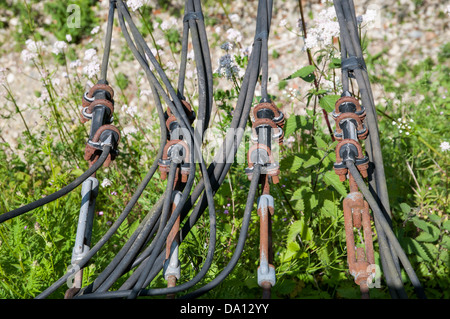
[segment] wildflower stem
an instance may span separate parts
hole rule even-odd
[[[7,92],[9,97],[11,101],[14,105],[18,114],[19,114],[22,120],[25,127],[30,138],[31,139],[32,139],[32,135],[30,130],[22,113],[18,105],[16,100],[13,95],[8,85],[3,84],[3,86]]]

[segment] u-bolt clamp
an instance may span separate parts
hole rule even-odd
[[[345,161],[349,160],[353,161],[363,177],[366,178],[368,175],[367,171],[369,166],[369,161],[368,157],[364,155],[361,145],[356,141],[352,139],[342,139],[337,145],[335,150],[336,158],[336,162],[334,165],[334,169],[337,175],[339,175],[340,181],[345,181],[348,170]]]
[[[269,249],[270,241],[269,227],[270,223],[270,216],[274,214],[274,200],[272,196],[267,194],[259,196],[258,200],[257,211],[260,218],[260,265],[257,270],[257,280],[260,287],[264,287],[264,283],[268,283],[272,286],[274,286],[276,282],[275,267],[269,261],[270,253]]]
[[[110,109],[110,117],[114,112],[114,92],[112,88],[108,84],[104,83],[97,83],[87,92],[83,95],[82,102],[82,107],[80,121],[84,123],[92,119],[94,107],[98,105],[103,105]]]
[[[362,118],[355,113],[348,112],[342,113],[335,119],[336,127],[334,135],[337,140],[339,141],[346,138],[357,139],[363,140],[367,137],[369,132],[367,128],[361,119]]]
[[[111,145],[111,150],[108,156],[103,165],[104,167],[108,167],[118,154],[117,146],[120,140],[120,133],[118,129],[113,125],[105,124],[100,127],[95,133],[93,137],[86,143],[84,159],[91,162],[92,164],[95,163],[100,156],[103,150],[104,145],[107,144]]]
[[[272,182],[275,184],[279,183],[279,177],[278,177],[280,173],[279,164],[275,162],[273,155],[270,148],[264,144],[258,143],[251,146],[247,154],[248,166],[245,171],[250,181],[251,180],[254,167],[254,164],[261,164],[261,174],[267,174],[272,178]]]
[[[365,114],[365,109],[364,107],[360,105],[359,101],[355,98],[351,96],[343,96],[337,100],[335,104],[335,108],[332,113],[333,118],[336,119],[342,114],[340,113],[354,113],[359,116],[362,121],[365,117],[366,113]]]
[[[262,102],[253,108],[253,119],[268,118],[275,122],[279,127],[283,128],[285,123],[285,120],[284,115],[276,106],[273,102]]]
[[[91,176],[82,183],[81,192],[81,205],[75,242],[72,253],[72,264],[82,259],[86,255],[90,248],[90,246],[95,208],[95,203],[98,192],[99,183],[96,178]]]
[[[267,118],[256,118],[252,125],[252,134],[251,138],[254,143],[257,143],[259,134],[258,133],[258,129],[265,126],[269,128],[271,133],[271,137],[274,141],[278,139],[278,143],[281,145],[283,142],[284,134],[284,130],[279,126],[272,120]]]
[[[181,268],[179,260],[179,242],[177,237],[178,235],[180,223],[180,219],[178,218],[167,238],[166,254],[166,258],[164,262],[164,266],[163,273],[165,280],[169,280],[169,276],[174,276],[177,280],[180,279],[181,272]],[[172,213],[179,203],[181,198],[182,193],[179,191],[174,191],[172,194]]]
[[[371,224],[368,203],[364,200],[363,195],[359,192],[352,192],[347,195],[343,202],[344,219],[347,247],[347,259],[348,261],[350,274],[354,277],[356,284],[360,285],[362,289],[366,287],[367,280],[371,275],[372,277],[374,269],[368,266],[375,264],[373,242]],[[364,236],[364,247],[360,247],[356,248],[355,243],[353,229],[355,227],[359,229],[362,227]]]
[[[181,180],[183,183],[187,182],[188,175],[190,174],[190,153],[189,148],[186,142],[182,140],[177,139],[175,140],[169,140],[166,144],[163,150],[163,154],[161,159],[159,159],[158,163],[161,179],[165,180],[170,169],[170,165],[173,160],[181,166],[180,170],[181,176]],[[178,176],[178,172],[176,175]]]

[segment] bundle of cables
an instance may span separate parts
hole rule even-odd
[[[426,298],[423,289],[405,253],[399,243],[392,229],[390,208],[379,135],[375,105],[358,33],[358,27],[353,0],[334,0],[334,5],[340,29],[341,64],[343,91],[342,96],[337,102],[333,115],[336,121],[338,135],[341,140],[336,149],[336,156],[338,161],[335,165],[335,171],[344,181],[348,173],[352,193],[359,189],[372,210],[379,244],[381,264],[388,288],[392,298],[407,298],[401,276],[401,266],[403,266],[416,291],[417,297]],[[361,97],[361,104],[349,90],[351,78],[355,81]],[[367,159],[363,154],[357,139],[365,139],[365,150],[367,154]],[[369,185],[365,183],[363,177],[368,177]],[[344,215],[346,206],[344,202]]]
[[[111,0],[110,5],[100,80],[83,98],[82,122],[91,121],[91,133],[86,147],[85,158],[90,164],[90,168],[72,183],[51,195],[0,216],[0,222],[16,217],[59,198],[65,195],[83,183],[82,207],[86,206],[89,212],[95,204],[96,188],[95,172],[103,165],[107,165],[116,158],[120,134],[111,123],[114,109],[113,92],[107,81],[108,62],[111,46],[112,30],[116,11],[122,33],[130,49],[144,72],[151,87],[159,117],[161,130],[160,145],[155,161],[116,221],[93,247],[81,247],[89,242],[89,216],[80,214],[79,226],[83,224],[80,238],[82,243],[79,247],[75,247],[70,270],[36,297],[40,299],[48,297],[71,278],[80,273],[115,233],[130,213],[158,168],[167,180],[166,190],[124,245],[107,266],[88,286],[71,288],[66,293],[66,298],[136,298],[140,296],[172,295],[195,286],[208,272],[214,257],[216,238],[216,219],[214,203],[214,195],[220,187],[231,166],[232,161],[242,140],[242,135],[233,134],[239,129],[243,132],[248,120],[253,101],[255,90],[262,69],[263,98],[267,99],[268,63],[268,39],[272,10],[272,1],[259,0],[254,45],[242,83],[230,128],[218,153],[208,168],[202,157],[203,134],[209,124],[213,102],[213,77],[208,43],[200,0],[186,0],[183,27],[181,62],[177,89],[174,88],[135,24],[125,2],[121,0]],[[190,281],[175,285],[180,273],[177,253],[178,247],[207,208],[209,213],[210,236],[206,258],[200,271]],[[244,247],[261,172],[261,164],[255,164],[252,170],[252,178],[239,239],[236,249],[229,263],[215,279],[183,297],[188,298],[200,296],[218,285],[235,267]],[[195,57],[199,95],[197,115],[183,96],[189,38],[190,34]],[[163,267],[168,286],[163,288],[147,288]],[[122,276],[131,273],[117,291],[109,291],[113,284]],[[200,169],[201,178],[194,187],[194,180],[197,164]],[[197,116],[196,127],[191,126]],[[163,102],[167,109],[163,110]]]
[[[236,266],[245,246],[252,212],[259,189],[262,196],[258,198],[258,213],[261,218],[261,263],[258,272],[258,282],[266,293],[275,282],[274,267],[270,263],[268,235],[274,199],[269,195],[269,182],[277,183],[278,166],[271,158],[271,139],[282,139],[283,114],[274,106],[267,91],[268,79],[268,44],[273,4],[273,0],[258,0],[258,6],[253,47],[240,88],[231,123],[220,149],[207,167],[202,155],[203,136],[210,123],[213,104],[213,75],[207,35],[200,0],[185,0],[181,57],[178,82],[175,89],[134,22],[124,0],[110,0],[108,20],[100,81],[83,96],[82,122],[91,121],[91,130],[84,157],[89,161],[89,169],[74,181],[60,190],[37,201],[0,215],[0,223],[21,215],[64,196],[83,183],[79,225],[70,270],[36,297],[47,298],[71,278],[78,277],[78,284],[66,291],[66,298],[124,298],[133,299],[143,296],[167,295],[172,297],[181,292],[188,292],[181,298],[196,298],[206,293],[221,283]],[[341,61],[343,85],[343,93],[334,113],[341,140],[336,150],[337,163],[334,168],[343,180],[351,176],[351,191],[359,190],[372,209],[379,242],[381,263],[392,298],[406,297],[401,276],[400,264],[404,268],[420,297],[425,297],[419,281],[392,230],[389,203],[374,102],[360,44],[354,6],[352,0],[335,0],[334,4],[340,27]],[[107,80],[107,75],[113,26],[116,12],[121,31],[129,48],[145,74],[152,91],[161,129],[160,144],[155,160],[128,203],[107,232],[90,248],[90,234],[98,182],[95,178],[96,171],[116,158],[120,132],[112,125],[114,108],[114,93]],[[252,114],[254,119],[255,145],[249,150],[247,174],[250,182],[241,228],[235,250],[227,265],[209,282],[199,286],[212,265],[216,248],[216,215],[214,197],[226,178],[243,138],[243,133]],[[109,263],[87,287],[81,287],[81,272],[112,237],[126,219],[158,169],[167,183],[166,189],[130,237]],[[185,282],[179,282],[181,269],[178,254],[179,247],[206,210],[209,214],[209,236],[207,253],[200,270],[193,278]],[[198,86],[198,110],[194,111],[183,95],[189,40],[194,52]],[[360,94],[363,107],[357,102],[349,90],[351,78],[355,78]],[[149,288],[162,269],[168,287]],[[258,82],[261,86],[261,100],[251,113]],[[357,140],[366,138],[365,148],[368,156],[364,156]],[[123,276],[127,276],[118,289],[111,289]],[[195,175],[198,168],[200,178],[194,186]],[[363,180],[370,176],[368,187]],[[274,137],[272,127],[280,133]]]

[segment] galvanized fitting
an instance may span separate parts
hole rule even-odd
[[[72,264],[73,264],[80,260],[89,252],[92,232],[93,221],[95,210],[95,203],[98,193],[99,183],[97,179],[91,176],[82,183],[81,192],[81,206],[78,221],[77,231],[75,239],[75,243],[72,252]]]

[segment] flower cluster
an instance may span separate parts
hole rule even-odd
[[[177,26],[177,22],[178,22],[176,18],[172,17],[170,19],[162,21],[159,25],[162,31],[166,31],[169,30],[169,29]]]
[[[67,43],[64,41],[56,41],[53,46],[52,52],[57,55],[61,53],[64,53],[64,51],[67,47]]]
[[[131,8],[132,11],[136,11],[149,2],[148,0],[128,0],[126,3],[129,8]]]
[[[112,185],[112,183],[109,179],[105,178],[104,178],[101,184],[102,187],[108,187]]]
[[[39,51],[43,49],[45,47],[42,41],[37,41],[37,42],[31,39],[28,39],[25,44],[26,44],[26,49],[24,49],[21,53],[21,57],[24,62],[30,61],[31,60],[37,58]]]
[[[216,72],[220,76],[224,76],[229,80],[233,80],[234,78],[239,76],[240,72],[240,68],[236,63],[234,59],[231,55],[228,53],[219,58],[219,66]]]
[[[100,63],[99,58],[97,55],[97,51],[94,49],[89,49],[85,51],[84,60],[88,62],[83,69],[83,73],[86,74],[89,79],[93,78],[100,70]]]
[[[242,40],[242,36],[241,32],[235,29],[231,28],[226,31],[226,36],[228,40],[228,41],[233,42],[241,42]]]
[[[398,130],[398,131],[401,135],[405,130],[405,132],[406,135],[410,135],[410,134],[412,127],[408,124],[408,120],[407,120],[403,118],[398,118],[397,121],[393,121],[392,124],[392,125],[397,126]],[[410,123],[414,122],[413,119],[410,119],[409,122]]]
[[[319,12],[317,17],[314,20],[314,27],[310,28],[305,39],[305,46],[307,49],[311,49],[315,47],[319,47],[328,45],[332,43],[332,38],[339,36],[340,31],[334,7],[330,7]]]
[[[124,112],[132,117],[134,117],[136,115],[137,111],[137,106],[131,105],[133,106],[129,106],[126,104],[124,104],[121,109]]]
[[[440,147],[442,152],[446,152],[446,151],[450,150],[450,143],[446,141],[442,141],[444,142],[441,142]]]

